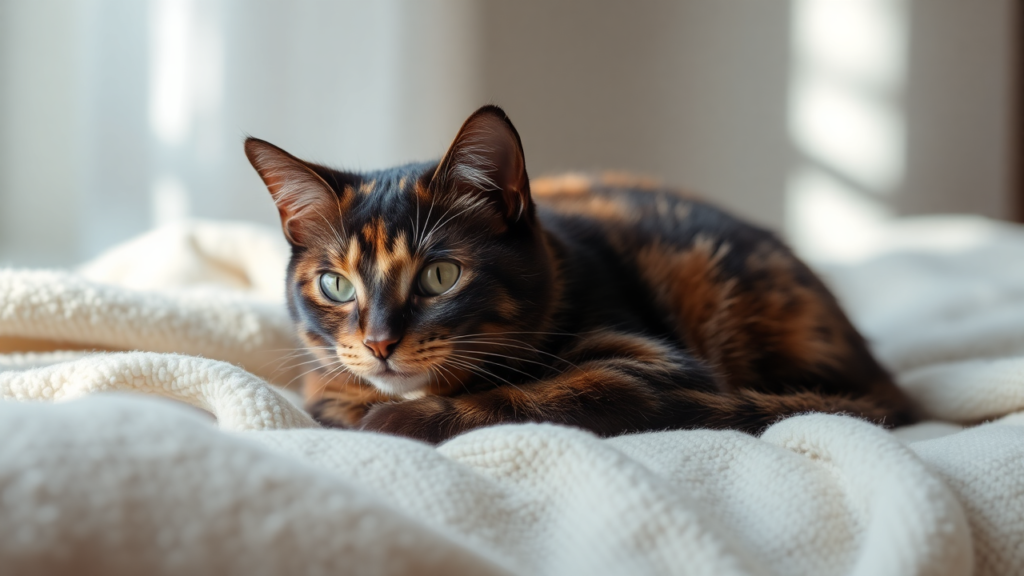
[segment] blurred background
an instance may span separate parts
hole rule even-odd
[[[301,157],[348,169],[368,169],[440,156],[465,116],[484,102],[504,106],[523,137],[530,174],[605,169],[638,172],[689,189],[785,235],[800,251],[813,257],[853,256],[870,230],[896,216],[954,212],[1017,220],[1021,213],[1021,2],[1012,0],[786,0],[563,1],[377,0],[364,2],[295,0],[0,0],[0,265],[65,266],[87,259],[111,245],[163,223],[194,217],[257,221],[277,226],[277,212],[241,150],[245,133],[267,139]]]

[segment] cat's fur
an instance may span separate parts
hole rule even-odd
[[[305,162],[261,140],[248,138],[244,149],[276,201],[293,254],[288,270],[288,306],[303,341],[323,364],[305,388],[309,410],[323,424],[380,431],[437,442],[476,427],[513,422],[552,422],[585,428],[601,435],[672,428],[732,428],[755,433],[784,416],[809,411],[844,412],[890,426],[911,422],[910,406],[820,280],[773,235],[705,203],[662,188],[615,178],[593,179],[577,176],[529,182],[519,135],[501,109],[488,105],[470,116],[442,160],[356,175]],[[462,276],[449,292],[433,297],[418,293],[417,278],[426,264],[439,259],[460,264]],[[356,300],[341,305],[326,298],[317,278],[324,272],[341,273],[356,285]],[[382,342],[391,354],[381,361],[370,347]]]

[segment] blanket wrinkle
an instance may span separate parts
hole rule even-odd
[[[17,400],[67,400],[98,392],[129,391],[158,395],[183,402],[215,415],[221,427],[231,430],[299,428],[318,426],[307,413],[295,406],[278,391],[253,375],[228,363],[175,354],[138,353],[118,354],[106,353],[30,370],[0,372],[0,397]]]
[[[471,550],[453,536],[446,536],[330,474],[284,456],[268,452],[251,441],[217,432],[200,418],[178,406],[122,396],[100,396],[54,405],[0,403],[0,437],[10,440],[0,444],[0,488],[3,494],[0,528],[0,567],[5,574],[339,574],[510,574],[481,551]],[[54,444],[54,434],[64,439]]]
[[[158,229],[113,249],[74,270],[0,269],[0,478],[0,573],[169,574],[483,574],[988,575],[1024,573],[1024,303],[1024,230],[982,219],[946,217],[895,222],[858,261],[815,263],[902,387],[932,421],[889,432],[848,416],[808,414],[781,420],[756,437],[733,431],[690,430],[653,432],[603,439],[584,431],[547,424],[504,425],[472,431],[438,446],[360,431],[322,429],[282,390],[308,358],[296,342],[282,302],[287,249],[278,230],[237,223],[189,222]],[[215,416],[215,426],[181,402]]]
[[[932,364],[906,372],[899,378],[899,384],[923,411],[935,418],[953,422],[972,423],[1001,416],[1008,413],[1024,411],[1024,356],[994,359],[982,358],[961,361]],[[970,386],[960,385],[965,382],[971,382]]]
[[[1024,459],[1024,421],[1018,421],[1015,426],[995,423],[977,427],[940,439],[914,443],[913,449],[924,458],[962,503],[975,538],[976,574],[1021,574],[1021,549],[1024,542],[1024,477],[1017,468]],[[1001,546],[1005,543],[1015,542],[1010,546]]]
[[[92,282],[64,271],[0,269],[0,352],[4,351],[4,339],[47,339],[105,350],[143,350],[207,356],[235,363],[264,378],[284,379],[292,373],[279,374],[279,366],[298,346],[286,313],[281,306],[222,289],[188,289],[176,294],[140,291]]]

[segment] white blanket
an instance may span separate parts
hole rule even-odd
[[[895,224],[864,262],[822,268],[886,364],[933,421],[891,433],[850,417],[808,414],[778,422],[759,438],[728,431],[670,431],[602,440],[582,431],[549,425],[502,426],[471,432],[437,447],[370,433],[321,429],[279,389],[309,366],[294,341],[280,298],[286,252],[275,231],[239,224],[192,223],[160,230],[110,252],[75,271],[0,270],[0,353],[0,414],[0,574],[158,574],[860,574],[1024,574],[1024,230],[974,219],[932,220]]]

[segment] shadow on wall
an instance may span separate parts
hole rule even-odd
[[[894,200],[903,185],[906,165],[906,125],[904,109],[909,35],[908,0],[865,0],[857,2],[839,2],[824,0],[797,0],[792,7],[792,59],[789,94],[789,131],[795,154],[786,189],[787,232],[795,247],[811,257],[852,256],[870,241],[873,231],[894,215]]]
[[[1012,115],[1012,2],[975,4],[969,9],[951,2],[912,3],[907,0],[864,0],[855,3],[824,0],[797,0],[793,3],[792,60],[789,106],[790,134],[796,155],[787,186],[787,233],[796,247],[811,258],[854,259],[864,252],[883,223],[900,214],[969,212],[999,218],[1012,217],[1010,122]]]

